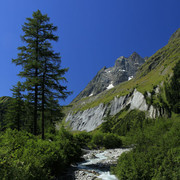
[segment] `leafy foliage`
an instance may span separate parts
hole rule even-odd
[[[45,180],[54,179],[54,177],[60,176],[67,166],[74,162],[78,160],[81,154],[80,148],[75,144],[75,140],[72,135],[63,128],[59,132],[55,137],[53,141],[48,140],[42,140],[26,132],[8,129],[3,133],[1,133],[0,140],[0,179],[9,179],[28,180],[32,179],[33,180]]]
[[[112,171],[116,174],[119,179],[142,179],[146,180],[151,179],[162,179],[166,180],[171,179],[180,179],[180,169],[179,171],[180,163],[180,156],[179,158],[180,150],[179,140],[180,138],[180,125],[179,116],[171,119],[160,119],[152,122],[144,127],[143,130],[134,131],[128,135],[131,140],[131,143],[134,143],[136,147],[131,152],[123,154],[118,160],[118,164]]]
[[[123,111],[116,115],[117,116],[110,117],[110,116],[105,119],[105,122],[102,123],[100,130],[103,132],[109,132],[117,134],[121,136],[125,136],[129,131],[137,129],[142,129],[144,125],[147,121],[146,116],[145,118],[145,113],[141,111],[137,110],[132,110],[128,112],[127,111],[125,115],[124,116]]]
[[[108,149],[111,148],[117,148],[122,146],[122,142],[121,138],[117,135],[110,133],[104,133],[98,132],[94,134],[90,143],[91,146],[92,144],[92,147],[97,148],[103,147]]]
[[[92,138],[92,134],[85,132],[87,131],[81,131],[83,132],[78,132],[74,134],[74,138],[76,139],[76,143],[81,147],[83,148],[87,147],[89,142],[90,142]]]
[[[121,138],[117,135],[112,133],[102,133],[101,131],[98,131],[90,133],[84,132],[80,132],[75,134],[74,136],[78,145],[81,147],[87,147],[91,149],[95,149],[106,148],[106,149],[113,148],[117,148],[122,146],[122,142]]]

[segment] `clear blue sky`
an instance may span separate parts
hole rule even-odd
[[[67,84],[68,90],[75,92],[62,104],[67,104],[71,102],[96,74],[103,66],[109,67],[114,65],[115,60],[120,56],[128,57],[135,51],[143,57],[150,56],[163,46],[167,44],[168,40],[172,33],[180,27],[180,0],[1,0],[0,5],[0,51],[0,96],[11,96],[11,89],[20,79],[17,75],[20,69],[11,63],[12,58],[17,58],[17,47],[24,45],[21,41],[20,37],[23,33],[21,27],[25,22],[27,17],[31,17],[33,12],[40,9],[43,14],[47,14],[51,18],[51,22],[58,27],[57,35],[59,36],[59,41],[54,45],[54,49],[61,54],[63,67],[69,67],[69,71],[66,75],[68,82]]]

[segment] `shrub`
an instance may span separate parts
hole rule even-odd
[[[90,146],[94,148],[103,148],[103,147],[108,149],[111,148],[117,148],[122,146],[122,142],[119,136],[111,133],[104,133],[97,131],[99,132],[94,133],[92,137],[92,139],[90,143]]]
[[[83,147],[87,147],[89,142],[91,141],[92,137],[92,135],[91,134],[84,131],[83,132],[79,132],[74,135],[74,137],[76,141],[76,142],[79,146],[83,148]]]
[[[0,136],[0,179],[35,180],[46,180],[53,179],[61,174],[65,169],[68,166],[79,159],[81,155],[81,151],[80,147],[76,145],[73,136],[67,131],[63,128],[61,128],[60,132],[54,137],[54,141],[50,140],[42,140],[26,132],[19,131],[15,130],[11,130],[9,129]]]
[[[179,171],[180,163],[180,156],[179,158],[180,150],[179,142],[180,136],[180,125],[179,116],[171,119],[156,119],[155,121],[145,125],[144,129],[139,129],[133,134],[129,134],[136,146],[132,151],[119,157],[118,163],[116,167],[111,170],[116,174],[119,179],[132,179],[136,180],[140,179],[145,180],[151,179],[155,180],[162,179],[166,180],[171,179],[180,179],[180,169]]]
[[[92,137],[92,139],[90,143],[92,147],[97,148],[103,147],[103,143],[104,133],[97,131],[99,132],[94,133]]]
[[[122,146],[122,141],[119,136],[111,133],[108,133],[104,135],[103,142],[104,140],[103,144],[105,148],[117,148]]]

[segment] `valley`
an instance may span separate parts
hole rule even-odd
[[[0,97],[0,179],[7,180],[64,180],[69,179],[86,180],[119,180],[123,179],[134,180],[169,180],[171,179],[176,180],[180,179],[180,145],[179,141],[180,137],[180,28],[173,34],[166,45],[160,49],[150,57],[141,57],[136,51],[128,57],[121,56],[115,60],[114,66],[101,68],[94,77],[87,85],[72,101],[69,105],[63,106],[59,103],[59,99],[64,100],[72,93],[62,82],[66,82],[64,75],[68,70],[68,68],[61,69],[61,56],[53,50],[51,45],[51,41],[57,41],[58,37],[52,33],[58,28],[48,21],[51,19],[45,14],[43,15],[40,10],[32,13],[32,18],[26,18],[27,22],[23,25],[22,30],[25,34],[20,38],[27,44],[18,48],[19,52],[16,59],[12,59],[12,63],[22,68],[18,75],[24,80],[11,87],[12,97],[4,96]]]

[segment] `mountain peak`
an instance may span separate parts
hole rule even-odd
[[[115,67],[118,67],[126,65],[125,64],[125,60],[128,59],[123,56],[121,56],[118,58],[117,59],[115,62]]]
[[[140,56],[137,52],[133,52],[131,56]]]
[[[129,58],[133,59],[134,60],[141,58],[139,54],[137,52],[133,52]]]
[[[129,61],[130,61],[137,64],[143,64],[145,61],[145,59],[140,56],[137,52],[133,52],[129,58],[128,57]]]
[[[125,58],[124,56],[120,56],[117,60],[121,60]]]
[[[74,101],[78,101],[80,99],[84,97],[88,97],[96,95],[106,90],[108,90],[121,83],[129,80],[133,77],[138,69],[145,61],[145,59],[141,57],[140,56],[138,53],[134,52],[131,56],[127,58],[123,56],[121,56],[115,61],[115,65],[113,67],[107,68],[104,66],[89,83],[86,87],[74,100]]]

